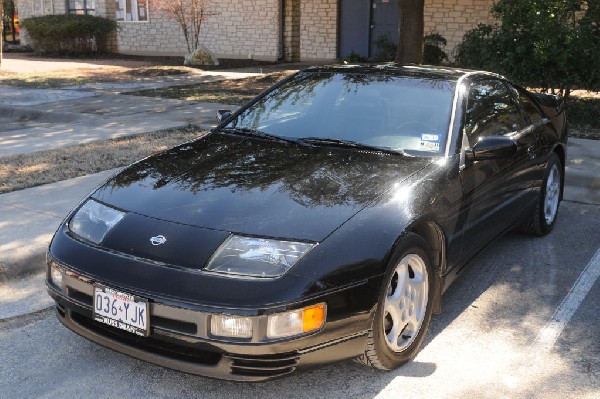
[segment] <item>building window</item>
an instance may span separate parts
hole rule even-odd
[[[68,14],[87,15],[95,15],[95,0],[68,0],[67,3],[68,10]]]
[[[116,0],[117,9],[116,12],[116,21],[148,21],[148,5],[147,0]]]

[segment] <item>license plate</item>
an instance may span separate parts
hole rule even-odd
[[[93,314],[94,320],[141,336],[147,336],[149,333],[148,301],[107,287],[99,286],[94,286],[94,310]]]

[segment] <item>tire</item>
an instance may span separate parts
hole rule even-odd
[[[374,318],[369,334],[367,344],[363,355],[358,358],[356,362],[384,370],[392,370],[406,363],[415,357],[421,346],[431,320],[434,294],[434,274],[432,264],[429,258],[428,244],[419,236],[409,232],[402,240],[395,250],[384,277]]]
[[[553,152],[548,159],[543,181],[540,189],[539,198],[530,220],[522,227],[525,232],[539,236],[544,236],[551,232],[556,222],[564,183],[563,169],[559,157]]]

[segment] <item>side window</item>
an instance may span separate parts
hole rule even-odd
[[[482,137],[494,135],[504,135],[518,130],[522,128],[522,123],[521,114],[513,98],[509,89],[502,81],[496,80],[487,80],[472,84],[469,91],[465,124],[465,130],[471,146],[475,144]]]
[[[539,109],[534,103],[529,96],[520,89],[518,89],[518,94],[519,100],[523,108],[526,117],[529,121],[529,123],[533,124],[541,120],[543,117]]]

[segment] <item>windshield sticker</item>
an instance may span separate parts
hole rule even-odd
[[[439,151],[440,149],[440,144],[439,142],[425,141],[421,141],[420,144],[421,150],[428,151]]]
[[[421,134],[421,141],[426,142],[435,142],[439,143],[440,141],[440,135],[434,134]]]

